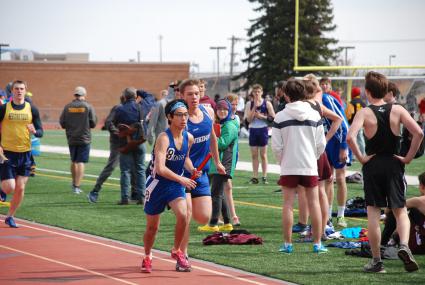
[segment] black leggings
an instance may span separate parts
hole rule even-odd
[[[212,208],[212,213],[209,225],[214,226],[218,224],[218,219],[221,211],[223,219],[224,224],[230,223],[228,208],[224,193],[224,186],[228,179],[228,176],[217,174],[213,174],[211,177],[211,186]]]

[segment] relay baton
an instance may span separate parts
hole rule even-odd
[[[204,159],[201,163],[196,169],[197,171],[201,171],[212,156],[211,153],[208,153]],[[196,177],[196,175],[194,174],[189,178],[192,180],[194,180]]]

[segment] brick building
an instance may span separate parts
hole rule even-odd
[[[169,82],[179,79],[183,79],[189,77],[189,63],[116,63],[88,62],[82,63],[46,62],[0,61],[0,87],[4,89],[8,82],[18,79],[27,81],[29,91],[33,92],[33,101],[39,109],[43,123],[50,125],[57,125],[62,108],[73,99],[73,91],[76,86],[84,86],[88,92],[87,101],[93,105],[99,120],[98,126],[101,127],[112,106],[118,103],[119,97],[124,88],[132,86],[138,89],[142,88],[152,93],[157,93],[168,87]]]

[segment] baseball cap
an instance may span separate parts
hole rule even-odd
[[[358,87],[353,87],[351,93],[352,98],[359,96],[360,96],[361,92],[361,89]]]
[[[74,95],[81,96],[86,96],[87,93],[85,88],[81,86],[79,86],[75,88]]]

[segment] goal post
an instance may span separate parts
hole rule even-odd
[[[299,0],[295,0],[295,22],[294,45],[294,68],[293,66],[294,71],[330,71],[345,70],[374,69],[425,69],[425,65],[376,65],[366,66],[368,65],[360,66],[336,66],[338,65],[332,66],[333,65],[325,66],[298,66],[298,54],[299,22]]]

